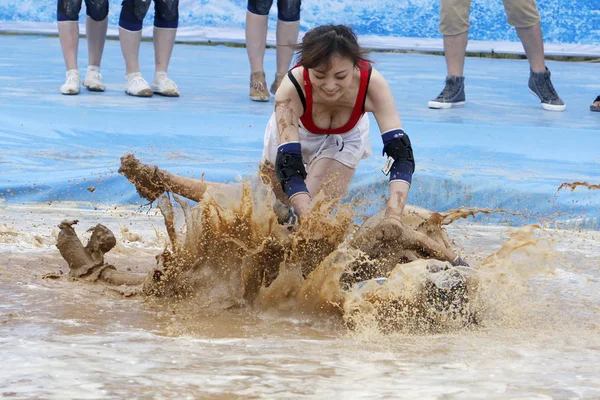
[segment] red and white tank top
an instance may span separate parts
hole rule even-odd
[[[301,65],[297,65],[288,72],[288,76],[296,88],[304,109],[303,113],[300,120],[304,128],[311,133],[316,134],[343,134],[352,130],[358,123],[365,113],[364,109],[372,68],[370,63],[366,61],[359,61],[357,65],[360,71],[360,84],[356,100],[351,114],[349,119],[343,126],[336,128],[319,128],[314,122],[312,117],[313,103],[312,85],[309,76],[308,69],[305,68],[303,74],[305,96],[298,82],[293,75],[291,71]]]

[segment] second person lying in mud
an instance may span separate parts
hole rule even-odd
[[[254,309],[317,315],[340,316],[351,329],[376,323],[383,330],[437,331],[468,326],[477,323],[478,295],[478,278],[475,268],[453,267],[448,263],[432,260],[427,248],[420,246],[418,239],[388,240],[389,231],[379,226],[383,212],[370,217],[348,241],[343,240],[346,235],[330,223],[341,218],[326,218],[324,230],[311,226],[310,220],[297,231],[290,232],[276,222],[272,209],[259,207],[263,203],[258,190],[250,191],[246,183],[241,198],[235,198],[231,206],[220,206],[211,188],[201,203],[186,210],[187,203],[178,199],[184,209],[177,211],[173,208],[169,196],[160,196],[158,202],[168,227],[173,223],[172,212],[184,212],[186,228],[170,235],[172,251],[165,249],[157,258],[158,264],[145,274],[129,272],[127,262],[116,268],[103,258],[116,245],[116,238],[108,228],[99,224],[90,229],[91,236],[84,247],[74,230],[77,220],[61,222],[57,245],[69,268],[69,277],[106,284],[126,296],[141,294],[161,297],[176,302],[186,299],[205,308],[222,310],[249,305]],[[444,215],[407,205],[403,220],[412,232],[424,232],[441,247],[449,249],[448,239],[441,225],[462,217],[463,211],[459,210]]]

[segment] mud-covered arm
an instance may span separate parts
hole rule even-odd
[[[299,119],[304,111],[303,106],[295,87],[286,75],[277,91],[275,99],[275,110],[278,133],[278,148],[275,168],[277,177],[284,192],[292,204],[297,215],[301,217],[310,210],[311,198],[305,182],[306,172],[302,158],[301,144],[299,140]]]
[[[366,111],[372,112],[379,126],[384,147],[383,152],[387,159],[386,165],[384,168],[389,175],[390,181],[390,193],[387,205],[386,215],[401,216],[405,206],[415,166],[410,140],[407,134],[403,131],[401,122],[390,87],[383,77],[377,70],[373,69],[369,86],[367,101],[365,105]]]

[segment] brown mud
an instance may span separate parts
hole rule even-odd
[[[600,188],[600,184],[591,184],[587,182],[581,181],[571,182],[573,183],[566,182],[562,183],[557,190],[557,194],[561,189],[567,188],[573,191],[578,187],[586,187],[590,190],[599,190]]]
[[[157,266],[146,276],[124,272],[104,263],[103,256],[114,244],[114,235],[101,225],[95,227],[88,245],[84,247],[73,230],[74,221],[63,221],[57,245],[71,269],[70,275],[115,285],[132,285],[139,288],[138,293],[168,302],[189,302],[218,310],[245,307],[261,312],[274,312],[339,319],[354,329],[376,326],[382,331],[437,332],[466,327],[478,323],[486,308],[481,296],[482,277],[479,269],[452,266],[457,255],[443,226],[470,215],[502,211],[482,209],[460,209],[437,213],[408,205],[402,219],[385,217],[383,212],[376,214],[359,226],[354,226],[351,205],[339,205],[335,214],[330,213],[331,204],[318,203],[302,224],[291,231],[280,225],[274,209],[275,200],[269,186],[260,183],[257,187],[246,181],[234,188],[203,183],[200,201],[194,207],[185,199],[173,194],[165,194],[172,176],[166,171],[143,164],[133,157],[124,156],[120,170],[135,186],[140,195],[150,201],[157,200],[171,245],[157,256]],[[536,245],[532,228],[483,262],[485,268],[501,265],[513,252]],[[378,283],[372,279],[386,276],[387,281]],[[491,282],[496,278],[484,276],[483,284]]]

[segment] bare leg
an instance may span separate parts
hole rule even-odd
[[[333,159],[323,158],[310,167],[305,182],[310,195],[303,193],[299,193],[293,196],[290,200],[297,215],[301,218],[310,211],[315,204],[311,196],[316,196],[322,188],[326,199],[335,203],[343,197],[350,182],[355,173],[354,169],[348,167]]]
[[[94,227],[92,235],[87,245],[84,247],[74,230],[73,225],[77,224],[78,220],[63,220],[59,226],[60,230],[56,245],[65,260],[69,266],[69,276],[96,281],[101,281],[113,285],[124,285],[133,286],[140,285],[145,282],[148,277],[148,274],[131,273],[118,271],[113,267],[104,263],[104,254],[110,251],[117,244],[113,232],[101,224]]]
[[[339,162],[333,159],[324,158],[312,165],[309,171],[305,182],[310,193],[313,197],[319,192],[324,184],[323,191],[327,199],[338,200],[344,196],[349,185],[355,173],[355,169],[350,168]],[[262,164],[259,168],[261,173],[266,181],[270,185],[277,200],[287,205],[291,204],[285,195],[277,178],[273,167]]]
[[[447,261],[452,263],[456,260],[457,256],[454,252],[429,237],[425,234],[403,223],[400,218],[393,216],[386,216],[376,225],[369,229],[361,230],[352,241],[353,246],[365,252],[370,258],[375,259],[384,258],[391,259],[393,263],[399,262],[403,255],[408,251],[414,251],[421,258],[433,258],[443,261]]]
[[[277,44],[276,56],[277,60],[277,75],[282,76],[286,74],[290,67],[294,52],[293,46],[298,43],[299,21],[287,22],[278,19],[277,24],[276,38]]]
[[[88,44],[88,65],[100,67],[104,48],[108,23],[108,17],[101,21],[95,21],[88,16],[86,20],[86,33]]]
[[[210,184],[204,181],[176,175],[163,171],[163,177],[165,184],[167,184],[170,191],[197,202],[202,200],[207,189]]]
[[[140,162],[136,157],[131,154],[127,154],[121,158],[121,166],[118,171],[135,185],[138,193],[142,197],[150,201],[153,201],[166,191],[177,194],[197,202],[201,201],[206,191],[209,187],[224,191],[232,185],[204,181],[172,174],[155,166],[150,166]]]
[[[323,158],[316,162],[311,166],[306,179],[306,185],[313,198],[321,189],[327,199],[340,200],[346,193],[346,191],[355,173],[355,169],[348,167],[336,160],[327,158]]]
[[[423,233],[404,226],[403,233],[403,237],[401,242],[406,249],[421,251],[439,260],[444,261],[453,262],[457,257],[455,253],[441,245]]]
[[[155,72],[167,72],[175,41],[177,29],[167,28],[162,28],[154,27],[153,35],[153,39],[155,55]]]
[[[270,92],[275,95],[282,81],[290,67],[294,52],[294,46],[297,42],[299,29],[299,21],[291,21],[293,22],[283,21],[278,19],[277,26],[277,49],[276,53],[277,61],[277,70],[273,81],[270,87]]]
[[[100,276],[100,280],[108,284],[118,286],[124,285],[129,286],[135,286],[143,284],[148,278],[148,274],[134,273],[129,273],[107,268],[101,272]]]
[[[257,72],[264,71],[263,61],[265,53],[268,22],[268,16],[254,14],[247,11],[246,14],[246,24],[245,28],[246,42],[246,48],[250,64],[251,72]]]
[[[58,23],[58,32],[64,59],[67,70],[76,69],[78,68],[77,64],[77,60],[79,36],[79,26],[77,21],[62,21]]]
[[[64,220],[59,225],[60,231],[58,235],[56,245],[59,251],[69,266],[70,270],[70,275],[78,277],[79,276],[84,275],[98,263],[101,263],[103,260],[94,259],[80,241],[72,226],[78,223],[78,220]]]
[[[468,32],[460,33],[460,34],[449,36],[445,34],[443,39],[444,45],[444,53],[447,65],[447,76],[464,76],[464,67],[466,48],[468,40]]]
[[[126,64],[126,74],[140,71],[139,64],[139,51],[142,34],[142,31],[129,31],[119,26],[119,37],[121,48]]]
[[[532,71],[535,72],[545,72],[544,48],[540,23],[539,22],[532,26],[525,28],[515,28],[522,43]]]

